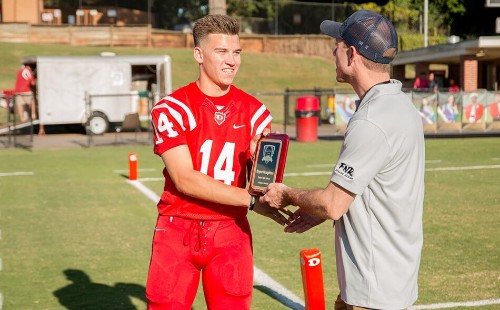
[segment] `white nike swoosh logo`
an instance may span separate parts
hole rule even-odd
[[[239,125],[233,124],[233,128],[236,129],[238,129],[243,127],[246,125]]]

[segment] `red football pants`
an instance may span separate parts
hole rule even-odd
[[[207,221],[193,220],[167,216],[158,216],[153,242],[152,253],[146,288],[146,294],[149,310],[164,309],[190,309],[194,301],[198,287],[201,273],[204,294],[208,309],[250,309],[253,285],[253,260],[251,231],[247,218],[224,221]]]

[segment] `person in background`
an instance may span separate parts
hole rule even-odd
[[[423,214],[425,159],[425,147],[422,122],[418,113],[410,99],[402,90],[402,82],[390,78],[390,64],[396,55],[398,46],[397,34],[391,22],[386,18],[372,11],[362,10],[354,13],[342,23],[327,20],[320,23],[322,32],[336,39],[337,44],[333,54],[335,58],[337,81],[350,84],[360,98],[356,103],[357,109],[348,124],[340,154],[331,176],[330,181],[324,189],[305,190],[292,188],[282,183],[271,183],[261,201],[277,208],[293,205],[298,207],[290,223],[285,227],[286,232],[303,232],[327,220],[333,220],[335,225],[335,246],[338,282],[340,293],[335,303],[334,309],[405,309],[412,305],[418,298],[418,287],[417,283],[423,242]]]
[[[199,67],[199,78],[159,101],[151,111],[154,134],[154,153],[161,157],[165,166],[163,173],[165,180],[164,191],[157,205],[159,214],[156,223],[146,289],[148,309],[191,309],[201,277],[207,309],[250,309],[253,286],[253,267],[252,236],[246,213],[251,210],[266,216],[283,225],[288,221],[278,210],[261,203],[245,189],[247,178],[247,169],[251,163],[258,139],[269,132],[272,118],[266,106],[255,98],[232,85],[241,63],[240,27],[236,19],[223,15],[208,15],[198,20],[193,27],[194,48],[193,55]]]
[[[449,90],[447,90],[451,93],[459,92],[460,90],[459,86],[456,84],[454,79],[452,78],[450,78],[449,81]]]
[[[33,89],[36,83],[35,78],[32,67],[28,64],[23,64],[21,68],[17,72],[14,90],[15,100],[16,109],[21,122],[25,122],[37,119],[37,115],[36,111],[35,100]]]
[[[482,103],[478,102],[478,94],[476,93],[471,93],[469,97],[471,101],[468,105],[464,107],[464,112],[465,118],[468,123],[479,123],[482,119],[484,111],[484,107]]]
[[[36,79],[32,65],[24,63],[17,73],[14,90],[15,104],[19,118],[21,122],[26,122],[35,120],[39,118],[37,108],[35,91],[36,87]],[[38,134],[43,136],[45,133],[45,126],[40,122]]]
[[[439,86],[436,80],[435,79],[435,74],[432,72],[430,72],[428,76],[428,91],[431,92],[437,92]]]
[[[428,81],[426,75],[426,73],[422,71],[418,77],[417,76],[414,82],[413,89],[420,90],[428,89]]]

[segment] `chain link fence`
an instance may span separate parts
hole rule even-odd
[[[264,34],[311,34],[320,33],[319,24],[322,20],[328,19],[333,20],[343,20],[355,11],[355,5],[338,1],[336,4],[334,0],[330,3],[295,1],[283,3],[280,1],[274,1],[274,16],[268,19],[260,17],[245,17],[241,18],[242,29],[244,32]]]
[[[38,122],[35,115],[32,114],[32,109],[30,105],[35,103],[24,103],[24,100],[15,100],[18,99],[22,99],[26,95],[21,94],[17,94],[12,91],[4,91],[0,96],[0,148],[16,147],[21,148],[31,148],[33,144],[33,138],[35,130],[35,126]]]
[[[483,91],[479,92],[450,92],[446,91],[426,92],[404,89],[405,93],[409,96],[422,119],[425,134],[448,135],[500,135],[500,92]],[[328,132],[332,135],[343,135],[349,121],[356,109],[355,101],[360,98],[351,90],[339,88],[334,89],[311,88],[313,89],[287,89],[282,93],[254,93],[253,95],[266,104],[273,116],[273,123],[283,124],[284,133],[294,130],[297,123],[296,118],[296,110],[298,102],[305,97],[315,97],[319,106],[319,111],[310,111],[317,112],[319,122],[318,126],[329,126]]]

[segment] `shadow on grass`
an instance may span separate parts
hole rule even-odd
[[[134,297],[146,303],[145,291],[145,287],[137,284],[129,283],[117,283],[113,286],[92,282],[89,276],[83,271],[76,269],[67,269],[62,272],[66,277],[72,283],[53,292],[54,295],[58,300],[61,305],[70,310],[82,309],[105,310],[115,309],[126,310],[136,310],[136,307],[133,305],[130,297]]]
[[[279,302],[285,306],[295,310],[303,310],[304,306],[292,300],[291,300],[285,296],[265,286],[259,285],[254,285],[254,289],[258,290],[274,299]]]

